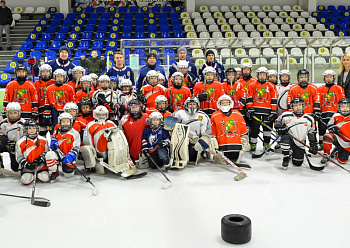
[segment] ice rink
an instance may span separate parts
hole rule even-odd
[[[253,169],[243,169],[249,177],[235,182],[236,170],[229,166],[219,166],[212,162],[202,163],[198,166],[190,165],[181,171],[174,170],[167,174],[172,183],[170,188],[162,190],[161,185],[166,182],[159,171],[149,169],[146,177],[135,180],[126,180],[110,172],[105,175],[91,174],[91,179],[100,192],[97,196],[93,196],[91,185],[82,181],[78,173],[72,178],[61,177],[57,183],[37,183],[36,196],[50,199],[52,206],[45,208],[30,205],[31,200],[0,196],[1,247],[70,247],[171,248],[203,248],[234,247],[221,239],[221,218],[228,214],[244,214],[252,220],[252,241],[239,247],[265,248],[269,247],[278,248],[329,247],[346,248],[350,246],[349,232],[350,222],[350,199],[348,191],[350,187],[350,173],[330,163],[324,171],[319,172],[310,170],[306,162],[301,167],[289,166],[288,170],[281,169],[282,155],[277,153],[269,154],[253,161],[247,152],[242,161],[251,165]],[[0,176],[0,193],[30,196],[32,186],[23,186],[18,177]],[[315,156],[310,159],[315,164],[320,162],[320,156]]]

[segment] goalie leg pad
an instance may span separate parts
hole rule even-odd
[[[139,160],[138,167],[140,169],[144,169],[149,168],[148,158],[141,152],[139,156]]]
[[[124,171],[128,169],[129,169],[129,164],[128,160],[130,156],[129,155],[129,149],[128,144],[126,138],[124,134],[121,130],[116,128],[112,130],[108,137],[109,142],[107,143],[108,155],[108,164],[113,167],[119,171]]]
[[[174,128],[172,135],[170,148],[171,152],[170,161],[170,167],[172,168],[176,168],[180,169],[184,168],[187,164],[189,159],[189,150],[188,152],[189,141],[188,137],[189,131],[189,126],[187,125],[177,123]]]
[[[81,147],[80,150],[81,153],[84,161],[85,167],[86,168],[94,168],[96,165],[96,158],[97,156],[95,148],[91,145],[85,145]]]
[[[207,144],[209,144],[209,148],[211,151],[215,151],[219,149],[219,145],[217,140],[216,137],[212,137],[210,140],[210,143]],[[211,160],[215,159],[214,158],[213,154],[209,153],[207,153],[209,159]]]
[[[220,156],[216,156],[215,159],[215,161],[219,164],[226,165],[226,161]],[[218,154],[223,155],[225,154],[221,151],[216,151]]]
[[[103,163],[103,158],[97,158],[97,160],[96,158],[97,162],[95,162],[95,172],[98,174],[105,174],[104,166],[102,165],[101,160]]]

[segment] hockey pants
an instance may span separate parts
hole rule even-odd
[[[337,159],[341,164],[345,164],[348,162],[349,152],[350,151],[345,150],[339,143],[338,141],[339,137],[331,133],[326,133],[324,136],[324,141],[323,145],[324,153],[329,154],[331,153],[332,145],[333,144],[336,146],[337,150]]]
[[[301,166],[304,160],[304,154],[305,150],[296,145],[292,138],[288,135],[283,135],[280,142],[281,146],[282,154],[284,155],[288,155],[290,154],[290,150],[292,150],[292,163],[297,166]]]

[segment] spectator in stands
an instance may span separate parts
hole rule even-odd
[[[187,54],[187,50],[185,47],[181,47],[178,49],[178,53],[179,61],[180,61],[184,60],[188,62],[188,71],[192,74],[197,78],[198,78],[197,68],[196,67],[191,61],[192,60],[186,59]],[[169,78],[171,78],[172,74],[177,71],[179,71],[178,64],[178,62],[176,62],[172,64],[169,70]]]
[[[106,61],[104,60],[104,56],[101,56],[101,60],[98,56],[98,52],[96,50],[92,50],[90,59],[86,59],[84,55],[82,56],[81,57],[81,65],[83,68],[87,68],[89,73],[94,73],[98,75],[99,76],[101,75],[101,71],[105,69],[106,67]]]
[[[206,67],[210,66],[214,68],[216,70],[218,78],[218,81],[223,82],[225,78],[225,70],[223,65],[216,61],[214,52],[212,50],[208,50],[206,53],[206,57],[207,61],[206,62],[199,70],[199,77],[200,81],[202,81],[204,80],[202,72]]]
[[[133,86],[135,86],[134,72],[133,71],[131,68],[124,65],[124,55],[122,52],[118,51],[119,52],[115,52],[114,57],[115,66],[110,68],[107,73],[107,74],[109,77],[114,76],[118,77],[120,83],[122,80],[123,79],[127,79],[131,80]]]
[[[341,59],[339,74],[337,83],[344,88],[345,96],[346,98],[350,98],[350,54],[344,54]]]
[[[136,88],[137,92],[138,91],[146,84],[147,84],[146,76],[148,71],[153,70],[157,71],[157,72],[162,74],[166,77],[165,69],[161,66],[156,66],[157,58],[156,54],[152,53],[150,53],[147,57],[147,65],[143,67],[139,70],[137,83]],[[167,85],[164,85],[164,87],[167,87]],[[167,79],[164,81],[167,82]]]
[[[7,50],[12,50],[11,44],[10,33],[10,25],[11,25],[13,20],[12,16],[12,12],[11,9],[6,6],[6,4],[5,0],[1,0],[0,17],[0,50],[3,50],[2,45],[2,40],[3,28],[5,31],[7,42]]]
[[[74,64],[69,61],[69,48],[65,46],[61,46],[59,50],[59,58],[57,59],[46,62],[46,64],[49,64],[52,68],[52,75],[54,75],[54,72],[58,69],[62,69],[67,73],[68,77],[68,81],[72,81],[73,77],[72,73],[72,69],[76,66]],[[35,64],[33,68],[35,77],[36,76],[38,76],[39,72],[39,68],[38,64]]]

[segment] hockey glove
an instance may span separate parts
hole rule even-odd
[[[246,112],[247,117],[251,120],[253,119],[254,113],[254,108],[248,108]]]
[[[169,146],[168,142],[163,140],[162,140],[158,142],[158,147],[160,148],[164,148]]]
[[[280,136],[288,134],[288,129],[286,125],[279,123],[275,123],[275,128],[279,135],[282,135]]]
[[[4,135],[0,137],[0,150],[1,154],[2,152],[6,152],[8,151],[7,148],[8,139],[7,136]]]
[[[170,106],[169,107],[168,105],[167,110],[172,113],[174,112],[174,109]]]
[[[195,143],[194,148],[197,152],[201,152],[204,151],[209,148],[209,146],[203,139],[199,139],[198,142]]]
[[[275,111],[271,111],[271,112],[268,117],[267,120],[270,122],[274,122],[277,118],[277,112]]]
[[[119,110],[119,115],[122,116],[124,115],[125,111],[125,105],[121,105],[120,104],[119,108],[118,112]]]
[[[145,104],[147,101],[142,91],[140,90],[137,94],[137,98],[141,103]]]
[[[70,164],[76,159],[77,155],[73,152],[72,153],[71,151],[67,153],[62,159],[62,163],[65,164]]]
[[[338,126],[332,125],[334,126],[328,127],[328,131],[331,133],[335,134],[340,135],[340,131]]]
[[[143,148],[142,149],[142,153],[147,157],[151,156],[150,155],[149,152],[149,148],[145,147]]]
[[[25,160],[24,159],[21,163],[21,167],[26,169],[30,171],[34,171],[35,167],[35,164]]]
[[[46,164],[46,160],[44,156],[42,155],[39,156],[39,157],[34,160],[34,163],[38,165],[39,166],[45,165]]]
[[[37,121],[39,117],[39,113],[37,112],[32,112],[31,116],[31,120],[32,119],[35,121]]]
[[[318,147],[317,142],[314,142],[310,143],[310,148],[312,149],[308,149],[310,150],[308,151],[314,155],[318,154],[317,153]]]
[[[200,102],[202,102],[207,101],[208,95],[209,97],[208,93],[199,93],[197,96]]]
[[[321,116],[321,111],[319,110],[315,110],[314,109],[313,114],[315,120],[319,120]]]
[[[101,106],[106,104],[107,103],[106,98],[104,94],[99,94],[97,97],[98,102],[99,106],[100,104]]]
[[[57,139],[53,137],[51,140],[50,147],[52,150],[55,150],[59,148],[59,145]]]

